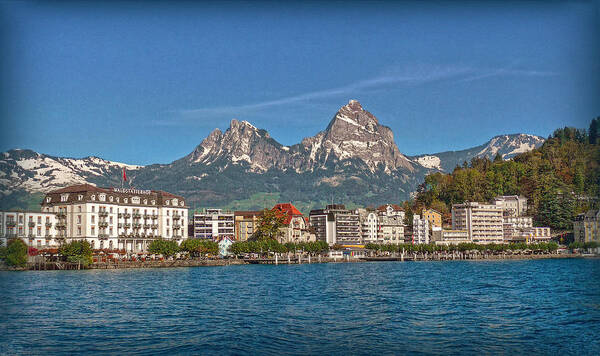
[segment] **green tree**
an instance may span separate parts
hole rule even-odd
[[[160,254],[168,258],[174,255],[181,250],[179,246],[175,241],[160,239],[152,241],[148,248],[148,251],[153,254]]]
[[[68,243],[61,245],[58,250],[58,253],[64,257],[68,262],[77,263],[81,263],[83,266],[87,266],[93,262],[92,257],[92,250],[91,246],[89,242],[84,240],[75,240]]]
[[[180,250],[188,252],[190,255],[195,257],[200,256],[207,254],[216,255],[219,253],[219,248],[218,243],[210,240],[201,239],[193,238],[184,240],[180,246]]]
[[[252,240],[262,241],[267,240],[277,240],[281,233],[280,228],[284,226],[284,222],[287,216],[286,214],[280,212],[267,209],[264,209],[262,216],[260,216],[256,230],[253,236],[252,235]]]
[[[7,241],[7,246],[0,248],[0,258],[4,260],[7,265],[17,267],[22,267],[26,266],[27,262],[27,254],[28,248],[24,241],[20,239],[11,239]]]

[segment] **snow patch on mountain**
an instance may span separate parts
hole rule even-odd
[[[424,167],[430,169],[435,169],[442,170],[440,165],[441,161],[439,157],[435,156],[423,156],[416,159],[417,162]]]

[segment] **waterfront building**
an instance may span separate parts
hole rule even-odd
[[[320,209],[312,210],[309,215],[310,226],[315,229],[316,240],[325,241],[330,245],[339,244],[347,246],[357,246],[363,243],[360,232],[359,216],[354,212],[346,209],[344,204],[333,204],[327,205],[325,209]]]
[[[452,230],[465,230],[469,232],[469,239],[476,243],[502,243],[504,239],[503,224],[503,208],[497,205],[485,204],[473,202],[468,202],[463,204],[454,204],[452,208]]]
[[[381,243],[378,238],[378,217],[377,212],[371,209],[358,208],[355,213],[359,216],[360,232],[361,238],[364,243]]]
[[[429,244],[429,221],[423,218],[419,215],[413,215],[413,244]]]
[[[434,227],[438,227],[441,228],[442,226],[442,214],[437,211],[433,209],[423,209],[422,212],[422,217],[428,221],[430,228]]]
[[[56,215],[56,232],[54,237],[58,244],[70,239],[89,241],[93,249],[123,250],[127,252],[146,252],[148,246],[154,239],[162,238],[180,242],[187,237],[188,208],[185,204],[184,198],[164,191],[111,188],[102,188],[87,184],[81,184],[60,189],[47,193],[41,205],[42,212]]]
[[[48,212],[20,211],[0,211],[0,245],[6,246],[8,239],[17,238],[23,239],[29,246],[40,248],[48,248],[59,246],[55,237],[57,233],[56,218],[56,214]]]
[[[590,210],[585,213],[577,215],[573,223],[574,231],[574,238],[575,242],[579,242],[583,243],[595,241],[600,243],[600,210]]]
[[[394,204],[386,204],[377,208],[377,215],[380,216],[386,216],[390,217],[395,216],[399,217],[403,221],[405,217],[405,213],[403,208],[401,206]]]
[[[377,239],[383,243],[387,243],[398,244],[404,242],[404,214],[400,215],[394,215],[390,216],[386,215],[380,216],[378,217],[377,232]]]
[[[235,242],[230,238],[231,237],[225,236],[221,238],[220,239],[218,243],[219,249],[219,255],[222,257],[231,255],[230,249],[231,245]]]
[[[294,243],[316,241],[316,237],[314,233],[311,233],[309,227],[309,223],[300,211],[291,203],[281,203],[275,205],[272,210],[276,212],[280,216],[285,214],[285,219],[283,222],[283,226],[280,230],[280,237],[278,238],[279,242],[284,243],[290,242]]]
[[[469,237],[469,232],[466,230],[447,230],[443,229],[441,232],[441,236],[440,240],[435,241],[435,245],[456,245],[462,243],[469,243],[473,241]]]
[[[530,230],[533,226],[533,217],[506,215],[506,213],[503,217],[503,230],[504,240],[507,242],[516,242],[525,241],[530,232]]]
[[[210,239],[216,241],[223,237],[229,237],[230,239],[234,239],[234,213],[230,211],[226,211],[221,209],[204,209],[202,213],[194,213],[194,238]]]
[[[234,223],[235,241],[247,241],[253,235],[256,228],[258,226],[259,220],[263,213],[262,211],[234,211]]]
[[[521,196],[515,195],[508,196],[498,196],[492,200],[492,204],[498,206],[502,208],[506,216],[511,216],[516,217],[525,215],[527,211],[527,198]]]

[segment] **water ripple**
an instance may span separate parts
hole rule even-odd
[[[0,354],[76,354],[86,353],[151,355],[160,354],[444,354],[499,354],[517,353],[540,354],[600,354],[600,260],[541,260],[537,261],[468,261],[260,266],[255,265],[214,268],[97,271],[55,271],[18,273],[0,272],[0,328]]]

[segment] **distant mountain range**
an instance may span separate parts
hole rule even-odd
[[[144,189],[161,189],[185,196],[190,206],[204,207],[211,206],[241,209],[261,209],[267,200],[292,201],[304,211],[331,201],[342,202],[351,205],[373,205],[388,202],[399,202],[408,198],[428,172],[450,171],[456,166],[475,157],[486,157],[493,159],[499,152],[505,160],[538,147],[545,141],[542,137],[522,134],[496,136],[483,145],[464,150],[407,157],[399,151],[390,128],[383,125],[357,101],[352,100],[337,112],[325,130],[292,146],[282,146],[266,132],[245,121],[232,120],[230,126],[225,132],[215,129],[188,155],[169,164],[138,166],[108,161],[95,157],[79,159],[54,157],[27,150],[14,149],[0,155],[0,208],[24,207],[28,194],[42,193],[71,184],[87,182],[101,186],[120,186],[121,172],[125,166],[131,186]]]

